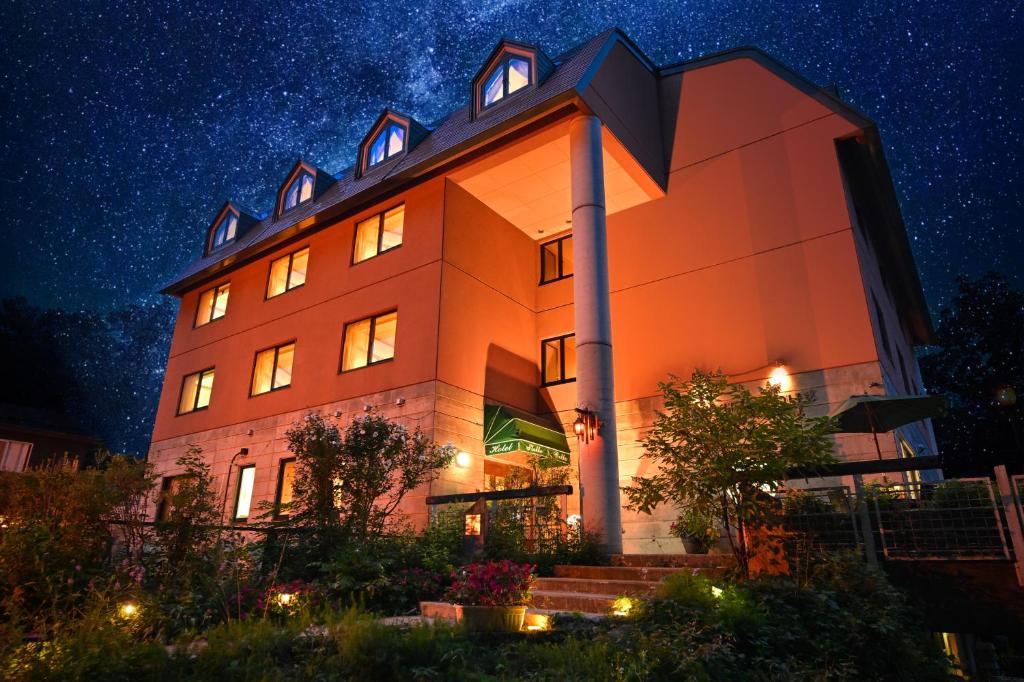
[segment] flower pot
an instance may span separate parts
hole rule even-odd
[[[462,622],[470,631],[485,632],[517,632],[522,629],[527,606],[461,606]]]
[[[682,538],[682,543],[686,554],[708,554],[709,548],[707,545],[693,538]]]

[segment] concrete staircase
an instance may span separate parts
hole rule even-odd
[[[656,591],[658,583],[667,576],[683,570],[720,574],[729,569],[731,558],[718,555],[615,555],[610,566],[555,566],[555,577],[536,579],[533,591],[532,608],[549,612],[579,612],[589,614],[607,614],[616,599],[623,596],[642,597],[650,596]]]
[[[623,596],[644,597],[652,595],[662,579],[671,574],[686,570],[722,576],[732,565],[732,557],[721,555],[613,555],[609,566],[577,566],[559,565],[554,568],[554,577],[536,578],[532,594],[532,602],[527,613],[527,625],[544,622],[545,618],[555,613],[576,612],[591,615],[608,615],[616,599]],[[421,615],[428,618],[458,621],[460,606],[437,602],[421,602]]]

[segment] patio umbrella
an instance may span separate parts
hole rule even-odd
[[[883,459],[877,437],[878,432],[887,432],[904,425],[945,414],[946,402],[944,397],[927,395],[911,396],[853,395],[833,412],[832,416],[837,419],[840,433],[872,433],[879,459]]]

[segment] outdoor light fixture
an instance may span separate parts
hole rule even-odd
[[[572,528],[576,528],[580,523],[582,519],[581,515],[577,514],[572,514],[567,517],[566,522],[568,527]]]
[[[773,386],[777,387],[782,391],[788,391],[791,387],[790,376],[782,360],[778,360],[769,374],[768,383]]]
[[[469,468],[471,461],[471,457],[470,453],[463,451],[459,451],[455,457],[455,464],[460,468]]]
[[[576,408],[577,416],[573,424],[573,430],[578,439],[585,443],[589,443],[592,439],[596,438],[601,423],[597,415],[593,412],[584,408]]]
[[[612,615],[621,617],[625,617],[629,615],[633,608],[634,604],[633,600],[630,597],[624,596],[618,598],[613,602],[612,609]]]
[[[119,605],[118,612],[121,618],[127,619],[134,618],[138,613],[139,609],[138,605],[132,602],[126,602]]]
[[[295,594],[291,593],[280,593],[276,595],[276,600],[279,605],[285,607],[289,606],[293,603],[295,598]]]

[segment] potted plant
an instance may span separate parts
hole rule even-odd
[[[719,534],[715,526],[714,520],[711,516],[692,509],[685,509],[670,526],[670,532],[680,538],[687,554],[707,554],[719,538]]]
[[[507,560],[468,564],[454,573],[452,585],[447,594],[448,600],[461,606],[462,621],[468,629],[476,631],[501,632],[515,632],[522,629],[525,613],[533,578],[531,565],[514,563]]]

